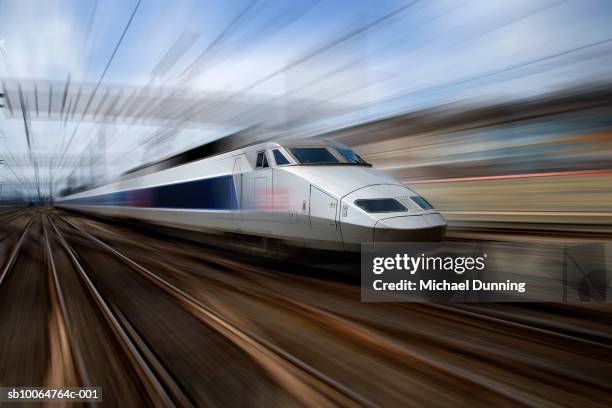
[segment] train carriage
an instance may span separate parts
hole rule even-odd
[[[292,246],[339,251],[358,251],[362,242],[430,241],[444,239],[446,221],[425,199],[396,180],[371,166],[349,148],[339,143],[316,138],[301,140],[287,138],[260,143],[220,153],[208,148],[198,147],[202,154],[186,153],[130,171],[120,181],[56,199],[55,206],[95,214],[129,218],[172,227],[218,234],[235,234],[268,238],[282,241]]]

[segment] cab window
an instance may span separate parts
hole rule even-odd
[[[268,161],[266,156],[265,151],[260,151],[262,152],[258,152],[257,157],[256,164],[256,168],[265,168],[269,167]]]
[[[336,148],[336,149],[349,163],[360,164],[367,164],[358,154],[353,151],[349,149],[343,148]]]
[[[294,157],[302,164],[322,164],[339,163],[339,161],[328,149],[323,147],[307,148],[293,147],[295,148],[289,148]]]

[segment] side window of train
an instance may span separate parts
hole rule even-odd
[[[285,165],[290,163],[280,150],[276,149],[272,150],[276,164],[277,165]]]
[[[258,152],[257,157],[256,164],[256,168],[260,169],[261,168],[265,168],[269,167],[268,161],[266,156],[265,151],[260,151],[262,152]]]

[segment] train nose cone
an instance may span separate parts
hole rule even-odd
[[[440,241],[444,239],[446,228],[446,221],[438,214],[424,214],[426,215],[403,216],[393,217],[379,220],[376,224],[374,230],[374,242],[402,242],[406,241],[419,242],[423,242]]]

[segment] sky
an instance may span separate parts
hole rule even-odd
[[[241,92],[256,97],[298,97],[337,103],[349,107],[344,113],[322,119],[317,125],[321,130],[458,101],[491,101],[529,97],[588,83],[611,80],[612,2],[605,0],[518,0],[514,1],[458,0],[403,1],[391,0],[322,0],[314,1],[258,0],[192,1],[114,0],[4,0],[0,2],[0,77],[7,78],[65,81],[69,76],[74,83],[175,87],[201,92],[218,92],[229,95]],[[68,146],[68,153],[85,152],[101,126],[92,123],[33,121],[34,154],[64,153],[69,135],[78,127],[75,141]],[[182,129],[172,143],[157,152],[141,151],[113,166],[105,177],[158,155],[210,140],[231,129],[190,128]],[[109,138],[109,155],[130,149],[155,132],[155,127],[115,124],[103,127]],[[0,149],[17,155],[27,152],[22,121],[2,119]],[[33,178],[32,168],[6,169],[0,167],[0,180],[16,182],[16,172],[23,178]]]

